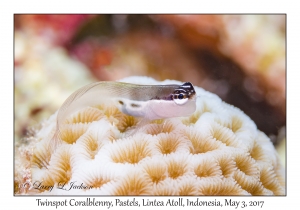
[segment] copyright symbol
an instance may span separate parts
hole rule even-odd
[[[25,188],[30,188],[31,186],[32,185],[28,182],[26,182],[20,187]]]

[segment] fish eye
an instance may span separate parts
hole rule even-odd
[[[183,99],[184,98],[183,94],[179,94],[178,97],[178,99]]]
[[[183,94],[179,94],[178,97],[174,97],[173,101],[174,99],[174,101],[177,105],[181,105],[185,104],[188,100],[188,99],[186,96],[185,98]]]

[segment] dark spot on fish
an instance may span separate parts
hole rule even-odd
[[[140,107],[140,105],[136,104],[131,104],[131,107]]]

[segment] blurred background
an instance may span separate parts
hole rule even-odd
[[[138,75],[149,76],[159,80],[172,79],[191,82],[195,85],[203,88],[220,96],[224,101],[241,109],[254,120],[258,128],[269,136],[280,154],[284,165],[285,159],[286,91],[286,15],[95,15],[14,15],[14,33],[15,119],[15,143],[20,142],[22,138],[31,133],[39,122],[46,119],[56,111],[67,97],[77,89],[88,83],[101,80],[116,80],[127,76]]]

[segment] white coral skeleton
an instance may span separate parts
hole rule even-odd
[[[42,128],[31,138],[29,146],[25,146],[18,148],[24,152],[17,157],[23,160],[23,169],[31,169],[31,173],[22,179],[15,177],[17,184],[22,187],[26,181],[30,187],[22,190],[20,186],[16,193],[62,195],[66,194],[85,195],[285,195],[285,181],[284,170],[279,160],[276,152],[269,138],[257,128],[253,121],[240,110],[222,101],[219,97],[196,86],[195,88],[197,94],[196,111],[189,116],[153,120],[141,123],[142,119],[124,114],[116,107],[110,104],[102,103],[92,107],[86,107],[67,117],[60,130],[63,141],[55,150],[49,150],[47,144],[56,131],[56,121],[57,113],[41,124]],[[129,77],[121,81],[139,84],[182,84],[182,82],[168,80],[161,82],[145,77]],[[61,190],[66,187],[71,190]]]

